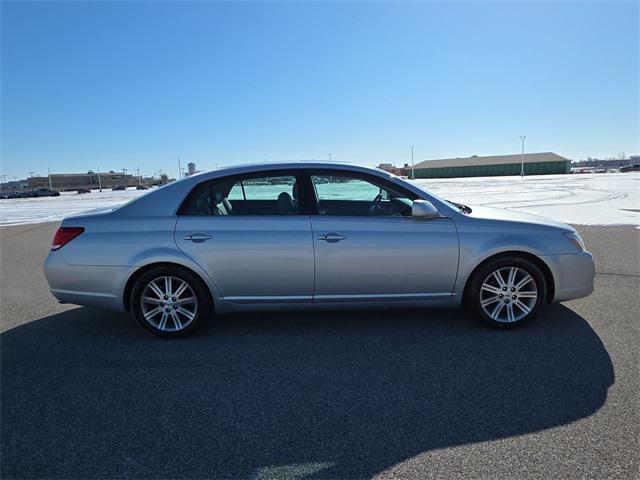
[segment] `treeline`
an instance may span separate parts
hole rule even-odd
[[[572,166],[583,167],[596,167],[600,166],[605,167],[618,167],[627,165],[636,164],[640,163],[640,155],[635,155],[628,157],[623,154],[616,158],[611,158],[601,159],[588,157],[587,159],[572,162]]]

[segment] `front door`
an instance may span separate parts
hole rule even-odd
[[[273,302],[311,302],[314,282],[314,254],[309,216],[301,214],[302,209],[297,197],[296,174],[281,172],[257,175],[230,177],[204,182],[195,188],[181,209],[175,232],[175,240],[181,250],[201,266],[212,278],[224,300],[234,303]]]
[[[411,215],[411,204],[416,195],[381,179],[349,172],[333,171],[317,171],[310,176],[317,200],[317,214],[311,216],[316,258],[314,301],[423,300],[451,297],[457,271],[458,259],[458,238],[454,223],[450,218],[414,219]]]

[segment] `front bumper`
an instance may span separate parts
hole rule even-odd
[[[550,255],[542,257],[550,268],[554,277],[555,287],[555,293],[552,302],[560,302],[585,297],[591,294],[594,288],[595,268],[595,262],[591,253],[586,251],[575,254]]]

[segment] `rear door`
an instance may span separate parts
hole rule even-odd
[[[314,301],[424,300],[445,298],[451,296],[456,276],[458,263],[458,237],[454,222],[449,218],[420,219],[411,217],[411,205],[416,195],[382,179],[364,174],[337,170],[311,172],[311,184],[317,199],[317,213],[311,216],[316,258]]]
[[[189,196],[180,210],[175,232],[175,240],[180,249],[209,273],[224,300],[233,303],[274,302],[311,302],[313,293],[314,271],[314,255],[309,216],[297,195],[298,176],[295,171],[259,173],[213,180],[199,184]]]

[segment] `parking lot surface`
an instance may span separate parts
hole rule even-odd
[[[640,230],[630,227],[577,227],[597,260],[596,290],[589,298],[546,307],[538,321],[515,331],[491,330],[456,310],[399,310],[348,312],[246,314],[219,318],[184,340],[166,341],[147,335],[125,315],[56,303],[49,293],[41,270],[56,223],[0,228],[1,270],[1,478],[439,478],[639,478]]]

